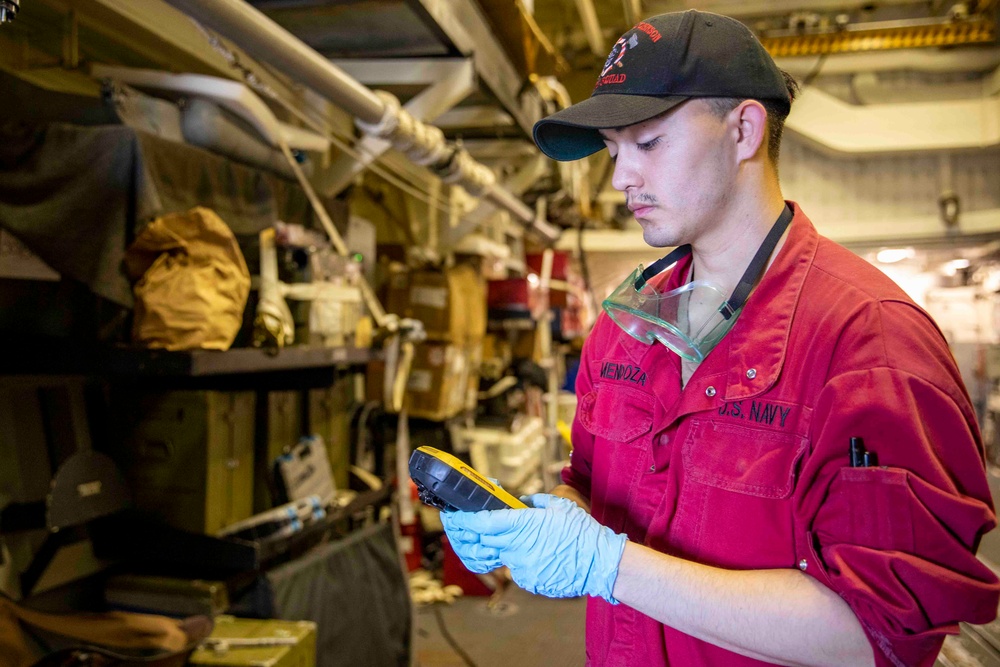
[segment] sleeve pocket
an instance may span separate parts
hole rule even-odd
[[[790,497],[794,489],[798,463],[806,451],[806,440],[800,436],[744,426],[697,421],[684,445],[683,457],[686,475],[692,480],[713,487],[760,498],[783,499]]]
[[[631,387],[611,386],[599,386],[582,398],[578,413],[578,417],[585,428],[596,436],[618,442],[626,442],[631,441],[650,431],[652,425],[653,397]]]
[[[905,469],[886,467],[852,468],[846,467],[840,469],[830,487],[828,496],[823,508],[824,525],[817,525],[816,530],[821,543],[844,543],[882,550],[893,550],[913,553],[915,545],[913,531],[912,509],[913,497],[909,487],[908,473]]]

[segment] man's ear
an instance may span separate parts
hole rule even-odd
[[[740,162],[752,159],[763,151],[762,157],[766,157],[767,145],[767,111],[759,102],[752,100],[745,100],[736,107],[730,114],[730,118],[734,124],[737,142],[737,158]]]

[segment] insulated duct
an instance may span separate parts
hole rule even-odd
[[[294,180],[295,176],[281,152],[272,148],[238,126],[234,121],[227,117],[218,106],[204,99],[195,98],[188,101],[184,107],[181,116],[181,126],[185,140],[194,145],[208,149],[242,163],[275,172],[290,180]]]
[[[323,57],[310,47],[243,0],[165,0],[171,5],[224,36],[252,56],[300,82],[353,116],[361,129],[386,140],[413,160],[440,175],[445,182],[456,184],[508,212],[531,232],[550,245],[558,238],[560,230],[537,218],[533,210],[495,183],[493,173],[463,150],[447,143],[440,129],[418,121],[403,110],[395,97],[383,92],[372,91]]]

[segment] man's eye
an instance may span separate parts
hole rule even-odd
[[[643,151],[647,151],[652,150],[655,146],[659,144],[661,138],[657,137],[649,141],[637,144],[638,148]]]

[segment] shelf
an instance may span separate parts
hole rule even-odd
[[[530,331],[537,328],[538,323],[527,311],[523,312],[506,312],[499,310],[489,310],[487,328],[491,332],[516,331]]]
[[[275,372],[341,366],[363,365],[378,357],[378,351],[348,347],[329,348],[319,347],[289,347],[274,353],[252,348],[233,349],[226,351],[199,350],[175,352],[156,350],[113,350],[108,356],[107,372],[116,375],[143,375],[197,377],[238,374]]]
[[[55,342],[20,349],[16,355],[8,355],[0,361],[0,374],[17,375],[100,375],[126,377],[204,378],[209,377],[273,373],[363,365],[381,357],[382,351],[349,347],[289,347],[275,353],[253,348],[236,348],[225,351],[205,350],[173,351],[133,348],[79,348]]]

